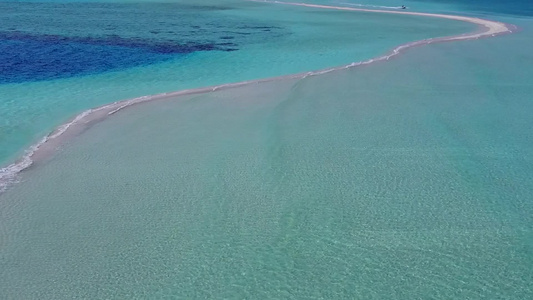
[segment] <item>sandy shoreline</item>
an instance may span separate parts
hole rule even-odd
[[[505,33],[512,32],[508,24],[500,22],[477,18],[452,15],[427,13],[403,11],[383,10],[358,8],[339,6],[330,6],[324,5],[289,2],[262,0],[248,0],[255,2],[281,4],[286,5],[325,9],[352,11],[362,12],[381,13],[390,14],[409,15],[441,18],[455,20],[472,23],[486,27],[486,31],[462,35],[461,39],[469,39],[495,35]]]
[[[335,71],[386,60],[398,54],[407,48],[440,42],[474,39],[499,35],[513,32],[516,27],[512,25],[494,21],[470,17],[414,12],[381,10],[334,6],[289,2],[271,1],[249,0],[256,2],[298,6],[313,8],[362,12],[394,14],[441,18],[473,23],[480,26],[481,30],[473,32],[454,36],[433,38],[403,44],[396,47],[386,54],[369,60],[351,63],[346,65],[320,70],[257,80],[253,80],[207,87],[145,96],[115,102],[102,106],[84,111],[66,123],[58,127],[51,133],[25,151],[25,155],[16,162],[0,169],[0,193],[4,191],[10,183],[16,182],[17,174],[29,167],[35,162],[45,158],[52,154],[63,141],[81,132],[90,123],[100,121],[121,110],[136,104],[163,99],[187,95],[206,93],[248,85],[287,79],[300,79],[310,76],[319,75]]]

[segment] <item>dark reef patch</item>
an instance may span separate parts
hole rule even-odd
[[[199,51],[218,51],[233,52],[249,44],[267,42],[288,34],[283,28],[259,22],[252,19],[227,17],[219,12],[233,8],[225,6],[186,5],[171,3],[50,3],[24,2],[0,2],[0,83],[5,83],[44,80],[91,74],[161,62],[170,59],[186,59],[187,55]]]
[[[234,43],[193,42],[181,43],[170,40],[144,39],[138,38],[124,38],[117,35],[109,35],[101,37],[85,36],[87,37],[73,37],[57,35],[35,35],[19,32],[0,32],[0,40],[23,41],[31,41],[46,44],[53,44],[59,46],[62,44],[81,44],[99,46],[110,46],[136,48],[151,52],[169,54],[175,53],[182,54],[186,54],[198,51],[212,51],[217,50],[224,51],[226,46],[238,46]]]

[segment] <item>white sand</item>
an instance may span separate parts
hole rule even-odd
[[[441,18],[473,23],[483,26],[485,29],[484,31],[458,36],[450,37],[450,40],[469,39],[477,38],[487,36],[493,36],[499,34],[511,32],[510,26],[504,23],[483,19],[471,17],[452,15],[438,14],[402,11],[382,10],[369,9],[322,5],[279,1],[257,0],[251,0],[249,1],[259,2],[280,4],[298,6],[326,9],[330,9],[352,11],[366,12],[379,13],[396,14],[420,16]]]
[[[257,80],[253,80],[194,89],[144,96],[112,103],[85,111],[77,116],[67,123],[60,126],[53,132],[29,148],[21,159],[12,164],[0,169],[0,193],[4,191],[10,183],[16,182],[18,173],[29,167],[35,162],[43,159],[53,154],[59,144],[70,137],[83,131],[84,127],[93,122],[97,122],[126,108],[136,104],[168,98],[201,93],[207,93],[225,89],[238,87],[246,85],[293,78],[296,79],[323,74],[338,70],[350,68],[375,62],[387,60],[408,48],[438,42],[473,39],[492,36],[500,34],[511,33],[512,25],[494,21],[470,17],[450,15],[412,12],[380,10],[355,8],[275,1],[261,0],[249,0],[249,1],[290,5],[324,9],[329,9],[366,12],[410,15],[441,18],[473,23],[479,25],[484,30],[454,36],[433,38],[404,44],[395,48],[388,54],[365,61],[355,62],[347,65],[321,70]]]

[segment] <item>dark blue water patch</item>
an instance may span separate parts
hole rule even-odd
[[[229,16],[220,12],[232,9],[232,6],[216,5],[188,5],[173,3],[76,3],[0,2],[0,83],[44,80],[98,73],[119,69],[155,63],[174,58],[186,58],[188,54],[200,51],[221,51],[234,52],[247,45],[257,43],[268,43],[287,34],[286,30],[278,26],[241,17]]]
[[[135,38],[124,38],[114,34],[101,37],[85,36],[80,37],[76,36],[68,36],[43,34],[39,35],[31,34],[15,31],[8,32],[0,32],[0,40],[32,41],[39,42],[46,44],[57,44],[57,45],[74,43],[75,44],[83,44],[101,46],[113,46],[133,48],[140,48],[150,52],[169,54],[175,53],[186,54],[198,51],[210,51],[217,50],[222,51],[226,50],[226,46],[230,46],[234,47],[238,44],[225,42],[219,43],[207,41],[205,42],[195,42],[191,41],[184,43],[179,43],[178,41],[166,40]]]
[[[30,40],[0,40],[0,83],[13,83],[29,81],[49,80],[68,77],[100,73],[109,71],[161,62],[176,57],[176,54],[166,54],[147,51],[142,48],[136,48],[116,46],[109,46],[71,42],[64,42],[60,43]]]
[[[172,41],[133,39],[128,39],[117,36],[110,36],[101,38],[89,37],[69,37],[53,35],[41,35],[37,36],[18,32],[0,32],[0,83],[14,83],[18,82],[47,80],[99,73],[120,69],[151,64],[177,58],[192,53],[200,51],[238,51],[236,43],[228,42],[210,43],[212,42],[179,44]]]

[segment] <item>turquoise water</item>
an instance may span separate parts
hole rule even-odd
[[[22,55],[16,46],[4,54],[3,64],[13,64],[12,68],[7,67],[4,80],[19,82],[0,84],[0,163],[4,165],[17,159],[27,147],[76,114],[89,108],[129,98],[196,87],[276,76],[319,69],[367,59],[386,52],[398,44],[419,39],[470,31],[473,25],[439,20],[426,24],[423,19],[393,16],[384,20],[370,14],[361,14],[354,18],[353,14],[313,10],[239,1],[204,2],[198,6],[186,1],[180,1],[181,5],[164,3],[45,3],[0,3],[3,22],[0,26],[0,37],[11,43],[23,43],[28,51]],[[29,64],[27,57],[34,57]]]
[[[91,298],[165,298],[420,299],[530,299],[533,295],[533,204],[530,197],[533,186],[532,87],[533,70],[532,39],[533,22],[528,18],[496,17],[521,27],[520,33],[488,39],[416,47],[389,61],[297,80],[285,80],[143,104],[126,109],[101,122],[88,124],[84,133],[65,142],[56,154],[22,173],[22,181],[0,196],[0,295],[5,298],[34,299]],[[333,20],[345,15],[327,12]]]

